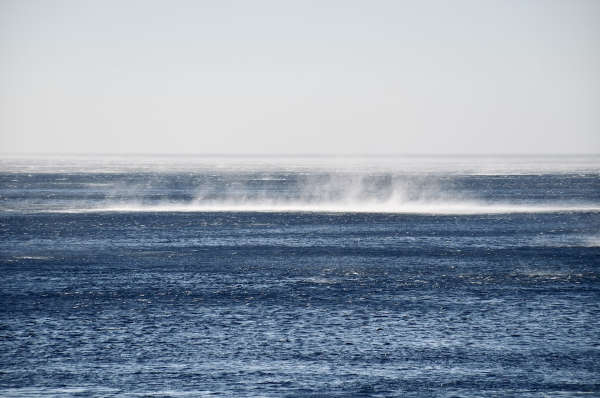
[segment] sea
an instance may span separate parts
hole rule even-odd
[[[230,156],[2,155],[0,165],[0,397],[600,397],[600,156]]]

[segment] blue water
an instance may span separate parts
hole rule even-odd
[[[320,164],[235,164],[194,163],[187,159],[175,164],[136,160],[119,164],[70,160],[4,159],[0,175],[0,397],[60,396],[385,397],[556,397],[600,396],[600,169],[596,160],[562,169],[563,159],[537,164],[539,159],[518,167],[496,165],[481,172],[478,159],[467,165],[452,163],[405,170],[395,166],[343,168]]]

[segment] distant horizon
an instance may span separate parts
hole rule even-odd
[[[265,157],[269,158],[284,157],[296,158],[309,157],[346,157],[350,158],[355,157],[377,158],[394,157],[454,157],[458,158],[463,157],[467,158],[472,157],[557,157],[600,156],[600,152],[562,153],[449,153],[316,153],[255,153],[251,152],[245,153],[241,152],[237,153],[221,153],[163,152],[66,152],[0,152],[0,156],[47,156],[51,157],[62,156],[88,156],[99,157],[103,156],[112,157],[128,156],[141,157],[167,157],[171,156],[192,157],[245,157],[252,158]]]

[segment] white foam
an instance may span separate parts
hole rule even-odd
[[[592,204],[525,204],[470,202],[411,202],[407,203],[367,202],[355,203],[333,202],[310,203],[300,202],[278,202],[250,201],[248,202],[222,202],[181,204],[167,203],[146,205],[137,203],[122,203],[108,204],[104,206],[88,208],[75,208],[58,210],[54,212],[76,213],[99,212],[307,212],[330,213],[382,213],[405,214],[427,214],[450,215],[526,213],[575,212],[600,212],[600,206]]]

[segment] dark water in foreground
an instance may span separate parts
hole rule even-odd
[[[254,211],[183,211],[178,205],[191,203],[193,181],[210,181],[213,199],[224,189],[214,181],[236,181],[226,194],[245,192],[244,199],[277,195],[298,196],[289,186],[298,175],[290,172],[252,179],[246,174],[184,174],[22,173],[8,172],[0,175],[3,210],[0,216],[0,396],[150,396],[297,397],[547,397],[600,396],[600,214],[598,210],[600,177],[596,174],[482,176],[446,174],[435,178],[470,198],[499,199],[520,211],[492,211],[487,206],[468,212],[450,206],[444,214],[437,193],[436,212],[342,212]],[[151,182],[135,192],[108,190],[106,185],[127,182]],[[124,211],[110,210],[109,199],[121,204],[137,195],[136,207]],[[369,192],[352,197],[354,205],[369,204]],[[412,192],[407,202],[423,204],[423,195]],[[338,200],[338,191],[329,188],[328,200]],[[303,203],[318,205],[313,192]],[[546,208],[566,206],[564,210],[541,211]],[[237,195],[235,205],[247,205]]]

